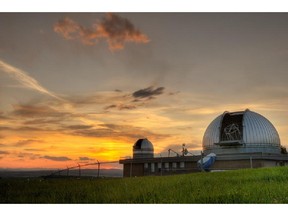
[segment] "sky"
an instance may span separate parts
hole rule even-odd
[[[287,86],[288,78],[287,68],[288,64],[288,13],[282,13],[150,13],[0,13],[0,168],[63,168],[80,163],[89,163],[97,161],[117,161],[121,158],[132,156],[132,145],[140,138],[147,138],[153,143],[155,156],[166,156],[170,147],[180,153],[183,142],[190,153],[199,154],[202,148],[202,137],[210,122],[225,111],[239,111],[247,109],[257,112],[271,121],[279,133],[282,145],[288,147],[288,90]]]

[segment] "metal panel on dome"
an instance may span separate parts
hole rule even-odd
[[[153,158],[154,156],[154,149],[153,145],[149,140],[145,138],[146,139],[141,139],[137,140],[133,146],[133,158]]]
[[[211,122],[207,128],[204,134],[203,141],[203,150],[208,149],[213,147],[215,142],[216,143],[219,142],[220,126],[222,119],[222,115],[220,115]]]
[[[247,110],[239,112],[225,112],[221,115],[216,118],[210,123],[205,132],[203,138],[203,146],[204,154],[208,154],[212,152],[219,154],[227,154],[250,153],[261,152],[265,153],[280,154],[280,139],[277,131],[271,122],[261,115],[257,113],[251,111],[247,109]]]
[[[271,122],[261,115],[257,113],[250,111],[245,113],[244,118],[244,134],[243,141],[247,144],[272,144],[281,146],[280,145],[280,139],[277,131]]]

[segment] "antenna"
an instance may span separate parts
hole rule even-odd
[[[192,155],[193,156],[195,155],[190,152],[188,150],[185,146],[187,145],[183,144],[182,145],[182,156],[184,156],[188,154]]]
[[[179,154],[175,151],[171,149],[169,149],[168,152],[168,157],[170,157],[170,153],[171,151],[175,153],[177,156],[178,158],[179,156]]]
[[[182,144],[182,156],[185,156],[187,153],[188,152],[186,148],[185,149],[185,144],[186,143]]]

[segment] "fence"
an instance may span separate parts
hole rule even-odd
[[[101,165],[108,164],[119,164],[119,161],[109,161],[99,162],[97,159],[97,162],[92,163],[80,164],[78,163],[77,165],[68,167],[60,170],[54,171],[50,174],[44,177],[46,177],[46,178],[67,177],[98,177],[96,178],[103,177],[122,177],[122,170],[118,169],[109,170],[105,169],[101,169]]]

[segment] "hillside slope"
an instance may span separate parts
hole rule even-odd
[[[248,169],[222,172],[204,173],[197,173],[181,175],[167,176],[126,178],[86,179],[43,179],[39,178],[31,179],[0,179],[0,202],[3,203],[202,203],[200,204],[212,203],[288,203],[287,190],[288,192],[288,167],[276,167],[274,168]]]

